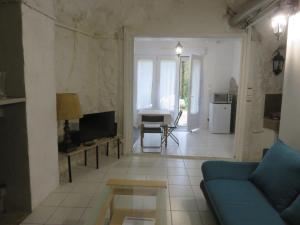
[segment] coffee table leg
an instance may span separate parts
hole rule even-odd
[[[84,156],[85,166],[87,166],[87,151],[84,151]]]
[[[69,155],[68,158],[68,168],[69,178],[69,182],[72,183],[72,177],[71,164],[71,159]]]
[[[98,146],[96,146],[96,168],[99,169],[99,155]]]

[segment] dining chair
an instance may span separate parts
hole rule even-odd
[[[180,110],[173,124],[172,125],[168,125],[167,128],[167,135],[165,136],[163,136],[162,142],[163,143],[161,144],[166,143],[166,139],[169,137],[171,137],[171,138],[179,147],[179,139],[173,134],[173,130],[174,131],[177,129],[179,121],[182,115],[182,111]]]
[[[146,133],[153,133],[151,134],[160,133],[161,135],[160,148],[162,148],[162,143],[164,131],[162,127],[162,125],[164,121],[164,116],[154,115],[142,115],[141,120],[141,144],[142,150],[143,152],[144,145],[143,141],[145,132]]]

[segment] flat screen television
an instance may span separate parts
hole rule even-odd
[[[79,121],[80,140],[83,142],[94,141],[92,140],[108,137],[112,137],[116,135],[115,111],[107,111],[109,112],[105,112],[89,114],[84,115]]]

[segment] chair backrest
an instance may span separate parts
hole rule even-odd
[[[180,110],[174,122],[174,125],[176,128],[182,115],[182,110]]]
[[[164,116],[158,115],[142,115],[142,119],[141,117],[142,123],[144,122],[149,123],[163,123],[164,121]]]

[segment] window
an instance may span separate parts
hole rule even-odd
[[[137,61],[137,109],[141,109],[150,108],[152,107],[152,89],[154,64],[153,60],[147,59],[141,59]]]
[[[174,111],[175,107],[176,96],[175,89],[176,80],[177,76],[176,71],[176,61],[174,60],[161,60],[160,63],[160,78],[159,97],[159,101],[160,109],[164,109],[172,111]]]

